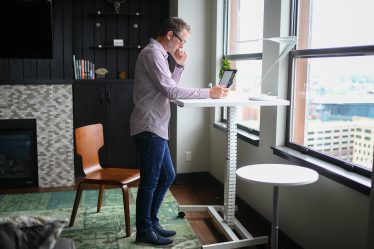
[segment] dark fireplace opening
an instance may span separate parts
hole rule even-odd
[[[0,120],[0,187],[5,188],[27,187],[38,186],[37,148],[36,123],[36,119],[13,119],[11,120]]]

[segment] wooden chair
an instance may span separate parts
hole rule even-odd
[[[99,194],[97,212],[100,212],[103,198],[104,185],[114,185],[119,187],[122,189],[124,209],[126,228],[126,236],[128,237],[131,235],[130,222],[129,199],[128,194],[128,184],[140,179],[139,169],[111,168],[101,168],[99,161],[99,157],[98,150],[104,145],[103,134],[103,128],[101,124],[94,124],[85,126],[75,129],[75,135],[77,152],[82,158],[83,169],[85,176],[83,180],[78,185],[73,210],[72,212],[69,227],[73,226],[82,193],[84,184],[99,184]]]

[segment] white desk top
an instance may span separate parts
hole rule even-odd
[[[242,167],[236,170],[238,178],[248,182],[253,182],[266,184],[274,186],[293,186],[309,184],[314,182],[318,180],[318,173],[311,169],[299,166],[282,164],[256,164]]]
[[[172,100],[171,102],[176,104],[181,107],[214,107],[237,106],[281,106],[279,105],[285,106],[289,105],[289,101],[287,100],[276,99],[272,100],[248,100],[250,98],[232,94],[227,97],[222,99],[180,99]]]

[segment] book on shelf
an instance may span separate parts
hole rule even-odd
[[[73,59],[74,75],[74,79],[81,80],[94,80],[95,78],[95,64],[86,59],[76,59],[75,55],[73,55]]]

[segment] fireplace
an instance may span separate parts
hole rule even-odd
[[[34,186],[38,186],[38,176],[37,153],[36,119],[10,119],[8,120],[0,120],[0,187],[3,188],[29,187]]]
[[[37,177],[38,187],[50,187],[71,186],[75,185],[74,170],[73,115],[72,84],[30,85],[0,85],[0,119],[5,120],[19,120],[32,119],[36,120],[36,138],[37,148],[34,149],[37,154]],[[12,124],[10,128],[14,127]]]

